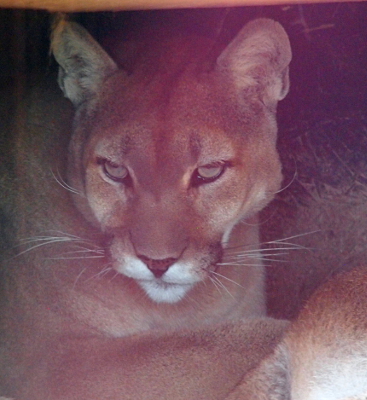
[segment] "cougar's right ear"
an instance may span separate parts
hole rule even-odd
[[[67,21],[65,17],[61,15],[56,18],[52,28],[51,41],[51,51],[59,65],[58,83],[64,94],[76,107],[86,100],[94,96],[100,91],[100,87],[106,78],[118,70],[117,65],[85,29],[76,23]]]
[[[240,97],[246,92],[255,94],[263,103],[272,108],[276,106],[277,102],[285,97],[289,89],[289,80],[288,67],[291,60],[291,49],[288,37],[286,33],[280,24],[272,20],[266,19],[257,19],[247,24],[237,35],[222,53],[217,60],[217,68],[228,76],[229,76],[235,86]]]

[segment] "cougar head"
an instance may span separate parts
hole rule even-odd
[[[116,271],[136,281],[153,301],[175,303],[184,297],[195,284],[205,280],[221,259],[223,250],[231,239],[232,228],[242,220],[251,217],[272,199],[281,182],[281,168],[276,149],[276,104],[287,94],[289,85],[288,70],[291,54],[288,38],[281,26],[273,20],[260,19],[247,24],[216,60],[212,68],[201,68],[206,51],[195,44],[196,51],[189,55],[187,50],[173,53],[174,45],[158,53],[153,49],[145,56],[145,62],[135,65],[131,75],[120,68],[80,25],[62,20],[54,26],[52,41],[53,53],[60,66],[59,85],[77,109],[69,157],[69,184],[84,195],[75,195],[75,204],[87,220],[98,228],[108,239],[107,252]]]

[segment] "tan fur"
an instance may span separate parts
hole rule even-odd
[[[134,399],[139,398],[151,400],[166,399],[279,400],[295,399],[310,400],[364,400],[367,392],[367,334],[365,311],[367,295],[367,268],[363,267],[337,276],[317,291],[307,304],[296,321],[292,323],[282,340],[287,323],[268,318],[250,319],[246,321],[222,325],[198,331],[184,331],[171,334],[146,334],[117,339],[78,336],[51,337],[44,343],[48,356],[32,360],[34,379],[18,393],[19,399],[37,400],[41,398],[53,400],[106,399]]]
[[[257,213],[272,199],[281,182],[281,168],[276,149],[276,105],[289,91],[288,66],[291,56],[288,38],[279,24],[270,20],[256,20],[245,26],[232,44],[213,58],[212,43],[179,39],[179,44],[169,38],[143,54],[143,61],[136,64],[129,73],[120,68],[81,26],[59,19],[52,33],[52,52],[60,65],[59,85],[76,110],[71,127],[72,109],[50,83],[32,89],[18,108],[12,128],[12,143],[2,183],[1,201],[8,221],[4,243],[8,243],[9,251],[2,263],[4,293],[1,312],[2,345],[1,349],[0,394],[21,399],[46,399],[47,381],[53,387],[60,387],[60,394],[50,395],[50,399],[63,397],[62,372],[53,351],[66,343],[65,354],[74,354],[75,344],[80,340],[105,351],[123,346],[123,337],[144,332],[161,334],[184,329],[197,329],[265,314],[263,275],[258,239]],[[78,381],[85,378],[72,367],[64,373]],[[75,398],[83,398],[76,385]],[[206,174],[215,178],[203,183]],[[125,180],[115,180],[126,171]],[[95,363],[86,358],[86,368]],[[98,374],[88,380],[91,385]],[[83,355],[90,353],[86,346]]]
[[[296,400],[337,399],[342,399],[354,396],[359,399],[364,399],[367,391],[367,320],[366,316],[367,304],[367,267],[362,267],[351,271],[342,273],[318,290],[310,300],[287,336],[285,343],[286,351],[291,355],[290,364],[292,387],[292,399]]]
[[[38,400],[90,400],[117,399],[126,400],[145,399],[150,400],[175,399],[179,400],[198,399],[223,400],[233,387],[240,381],[244,374],[258,364],[261,359],[268,355],[279,341],[287,324],[273,319],[262,318],[229,324],[193,332],[184,331],[169,335],[134,335],[126,338],[114,339],[106,338],[66,336],[55,340],[50,337],[44,344],[48,356],[32,360],[33,370],[33,379],[25,384],[17,394],[17,399]]]
[[[291,326],[285,337],[275,350],[274,354],[265,359],[257,368],[245,376],[243,381],[226,400],[238,400],[242,399],[257,400],[345,400],[350,399],[365,400],[367,391],[367,321],[366,317],[367,301],[367,268],[364,267],[340,274],[321,287],[309,300],[297,319]]]

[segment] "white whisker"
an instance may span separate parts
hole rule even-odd
[[[84,268],[78,275],[75,280],[73,286],[73,290],[74,290],[76,286],[78,281],[82,275],[87,269],[88,268]]]
[[[289,254],[286,252],[277,252],[275,253],[267,253],[263,256],[261,253],[257,254],[240,254],[234,255],[230,254],[225,258],[238,260],[243,259],[264,259],[267,257],[283,255]]]
[[[46,246],[50,245],[68,243],[73,247],[67,251],[66,251],[47,259],[71,259],[94,258],[104,258],[104,249],[101,248],[93,242],[71,234],[67,234],[57,231],[51,231],[58,235],[41,235],[20,239],[20,242],[15,248],[22,246],[29,246],[26,248],[18,252],[13,258],[21,256],[27,253]]]
[[[280,263],[285,261],[282,259],[266,258],[261,258],[262,261],[271,262],[276,262]],[[284,253],[282,254],[286,254],[288,253]]]
[[[275,247],[263,248],[260,250],[261,252],[262,253],[274,251],[279,250],[290,250],[305,249],[304,246],[303,246],[296,244],[288,243],[284,243],[284,246]]]
[[[21,239],[19,240],[23,243],[21,244],[26,244],[36,242],[52,241],[56,242],[71,241],[78,240],[73,238],[68,237],[52,236],[36,236],[34,237]]]
[[[62,254],[73,254],[92,253],[96,253],[101,255],[105,254],[104,253],[103,249],[88,249],[86,248],[82,250],[69,251]]]
[[[99,278],[104,276],[105,275],[109,272],[113,270],[113,267],[109,266],[107,266],[103,268],[99,273],[95,275],[95,277],[99,277]]]
[[[115,272],[114,276],[110,279],[110,282],[112,282],[116,277],[120,275],[120,273],[116,271]]]
[[[240,287],[244,289],[244,287],[237,282],[223,275],[218,273],[219,272],[211,271],[211,273],[215,274],[215,275],[220,277]]]
[[[227,293],[228,295],[234,299],[234,296],[232,294],[224,284],[224,283],[219,280],[217,276],[211,276],[211,279],[215,280],[217,284],[218,284],[220,288],[224,289]],[[221,276],[223,275],[217,274],[215,275]],[[214,273],[214,271],[211,271],[211,273]]]
[[[279,246],[283,246],[285,245],[291,247],[291,249],[295,248],[299,248],[308,250],[309,248],[303,246],[295,243],[289,242],[287,241],[297,238],[313,234],[321,231],[319,230],[314,230],[316,231],[312,231],[304,233],[291,236],[284,238],[271,241],[265,242],[260,243],[260,246],[263,246],[271,244],[276,244]],[[259,245],[255,244],[247,244],[245,245],[241,245],[230,247],[224,247],[225,251],[230,251],[238,249],[243,249],[244,251],[253,252],[259,251],[263,252],[269,250],[266,248],[259,248]]]
[[[59,235],[55,237],[63,237],[71,239],[69,240],[74,240],[75,242],[79,242],[80,247],[82,248],[84,247],[80,245],[82,244],[86,244],[91,245],[97,248],[99,248],[92,240],[83,238],[72,234],[66,233],[62,231],[57,230],[53,230],[49,232],[54,232]]]
[[[262,263],[250,263],[235,261],[237,262],[226,262],[218,263],[215,265],[222,266],[237,266],[252,267],[256,267],[267,266]],[[258,260],[262,261],[261,259]]]
[[[74,260],[91,259],[100,259],[105,257],[103,256],[99,255],[101,256],[87,256],[71,257],[73,256],[67,257],[62,256],[56,257],[58,256],[52,257],[48,257],[45,259],[50,260]]]
[[[289,251],[300,250],[306,250],[310,251],[313,249],[294,243],[290,242],[290,240],[315,233],[320,231],[312,231],[295,235],[281,239],[265,242],[260,245],[264,246],[266,245],[269,247],[261,248],[255,247],[254,245],[248,246],[250,245],[236,246],[223,249],[225,250],[224,262],[217,264],[220,266],[238,266],[249,267],[253,266],[258,267],[262,266],[261,262],[253,264],[250,260],[257,260],[269,263],[286,262],[281,256],[286,256]],[[267,265],[263,265],[266,267],[272,264]]]
[[[297,164],[295,160],[294,159],[295,169],[295,170],[292,178],[289,183],[285,186],[281,188],[277,191],[276,190],[275,194],[281,193],[281,192],[286,190],[287,188],[291,186],[291,185],[295,180],[297,176],[298,172],[297,171]]]
[[[90,280],[102,278],[105,275],[112,270],[113,270],[113,267],[110,266],[110,264],[107,264],[97,273],[85,280],[85,282],[92,281]]]
[[[251,257],[247,258],[247,257],[240,258],[236,258],[226,257],[226,258],[225,262],[237,265],[251,265],[251,263],[249,263],[254,261],[252,260],[267,261],[281,262],[284,260],[274,258],[264,257],[258,256],[260,257]],[[278,254],[274,255],[277,256],[277,255]],[[248,259],[248,263],[247,261]]]
[[[284,246],[274,247],[264,248],[260,249],[244,250],[240,251],[240,250],[233,251],[230,249],[225,249],[228,254],[232,255],[249,256],[258,254],[262,254],[276,251],[293,250],[304,249],[308,250],[310,249],[297,244],[289,243],[284,243]]]
[[[73,250],[67,251],[53,257],[49,257],[48,259],[63,259],[67,260],[78,259],[86,259],[103,258],[105,257],[103,249],[89,249],[82,246],[76,246],[79,250]]]
[[[36,245],[30,247],[20,252],[13,257],[14,258],[18,257],[36,249],[47,245],[50,244],[52,244],[62,242],[61,240],[48,240]]]
[[[320,230],[315,230],[313,231],[312,231],[295,235],[281,239],[278,239],[273,241],[265,242],[264,244],[278,243],[282,242],[283,244],[287,240],[293,239],[309,235],[316,233],[321,232]],[[288,243],[292,245],[294,244],[292,243]]]
[[[211,281],[219,293],[221,295],[222,295],[222,291],[221,293],[220,287],[217,281],[215,276],[209,276],[210,281]]]
[[[224,249],[227,251],[230,250],[243,249],[247,248],[246,252],[247,251],[259,251],[259,246],[254,244],[248,245],[250,244],[245,244],[247,245],[240,245],[229,247],[225,247],[224,245]]]
[[[85,197],[85,195],[76,189],[72,187],[62,178],[60,173],[58,169],[57,171],[57,176],[55,175],[53,171],[51,171],[51,173],[53,176],[55,180],[61,187],[70,192],[74,194],[78,195],[82,197]]]
[[[279,248],[269,247],[270,250],[274,249],[278,249],[297,250],[306,250],[310,251],[314,249],[305,246],[299,245],[294,245],[291,243],[283,242],[284,246],[291,246],[287,248],[285,247],[282,248],[282,247]],[[275,242],[275,243],[279,245],[280,244]],[[274,244],[272,243],[268,242],[271,244]]]

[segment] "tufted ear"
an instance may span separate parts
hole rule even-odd
[[[217,60],[217,69],[228,75],[233,82],[238,91],[242,96],[246,93],[256,94],[264,104],[271,108],[276,106],[277,102],[285,97],[289,89],[289,77],[288,66],[291,60],[291,49],[288,37],[286,33],[280,24],[270,19],[257,19],[247,24],[237,35],[222,53]]]
[[[104,80],[118,69],[117,65],[84,28],[76,23],[67,21],[62,17],[56,20],[52,29],[51,42],[51,50],[59,66],[58,82],[66,97],[70,99],[75,106],[77,106],[87,99],[97,94]]]

